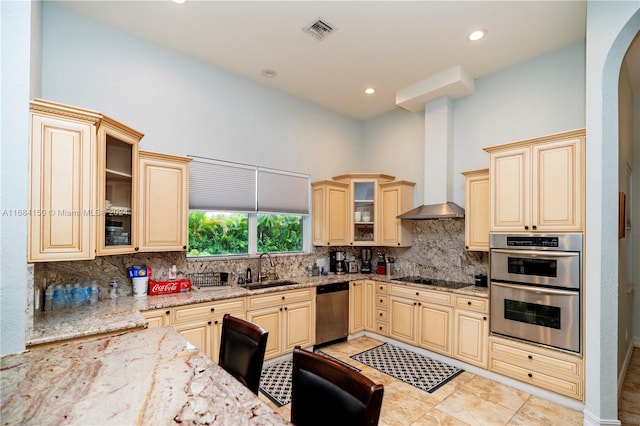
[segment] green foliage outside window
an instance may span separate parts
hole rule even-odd
[[[189,214],[189,249],[188,256],[200,256],[230,254],[244,254],[248,253],[248,214],[238,213],[224,213],[197,211],[191,211]]]
[[[247,254],[249,245],[249,233],[248,228],[249,214],[243,213],[234,213],[191,211],[189,215],[189,257],[234,254]],[[303,225],[302,216],[261,214],[257,216],[257,249],[258,253],[267,252],[297,252],[303,250]]]
[[[257,244],[258,252],[291,252],[302,251],[303,247],[302,234],[303,228],[301,216],[276,215],[265,215],[258,215],[258,239]]]

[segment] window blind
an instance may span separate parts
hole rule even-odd
[[[309,198],[310,176],[303,174],[270,169],[191,156],[193,160],[190,164],[190,177],[189,208],[195,210],[276,213],[309,215]]]
[[[283,213],[306,215],[309,214],[309,193],[310,179],[309,175],[266,169],[262,168],[258,168],[258,184],[257,197],[258,212]]]
[[[216,210],[240,212],[256,212],[256,167],[195,157],[193,159],[189,166],[189,180],[190,184],[189,197],[189,208],[195,210]]]

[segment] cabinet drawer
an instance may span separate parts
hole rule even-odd
[[[583,380],[578,378],[572,379],[550,375],[536,371],[532,371],[518,365],[498,359],[491,359],[489,369],[494,372],[522,381],[575,399],[582,400],[584,391],[584,384]]]
[[[248,297],[248,305],[247,309],[251,310],[260,308],[278,306],[285,303],[291,303],[313,299],[315,292],[315,288],[306,288],[304,289],[294,290],[251,296]]]
[[[426,290],[413,287],[392,285],[391,287],[390,294],[413,300],[418,300],[429,303],[433,303],[443,305],[452,306],[453,300],[453,294],[448,292]]]
[[[531,371],[542,372],[549,374],[561,375],[566,378],[573,379],[579,379],[583,377],[582,368],[582,360],[578,357],[563,353],[517,342],[513,342],[509,340],[492,337],[490,340],[490,357],[514,364]]]
[[[387,336],[388,334],[388,324],[383,322],[376,322],[376,327],[375,332],[381,335]]]
[[[388,314],[386,309],[376,309],[376,320],[379,321],[387,322],[388,320]]]
[[[376,282],[375,285],[376,293],[382,293],[386,294],[388,291],[388,285],[385,283]]]
[[[468,296],[455,295],[455,307],[460,309],[471,310],[484,313],[488,313],[488,299]]]
[[[215,302],[210,302],[201,304],[197,304],[174,308],[173,322],[179,322],[190,321],[196,319],[200,319],[209,317],[214,314],[222,314],[226,313],[237,314],[244,314],[245,308],[245,298],[240,298],[236,299],[232,299]]]
[[[376,303],[376,307],[384,307],[384,308],[388,307],[388,296],[384,295],[377,295],[375,305]]]

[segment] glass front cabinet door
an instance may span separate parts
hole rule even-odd
[[[143,134],[105,116],[98,130],[98,162],[97,239],[97,254],[101,255],[130,253],[139,251],[138,242],[138,144]]]

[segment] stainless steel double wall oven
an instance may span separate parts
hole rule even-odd
[[[490,234],[490,328],[492,333],[529,341],[576,353],[581,353],[582,332],[581,328],[583,239],[581,234]]]

